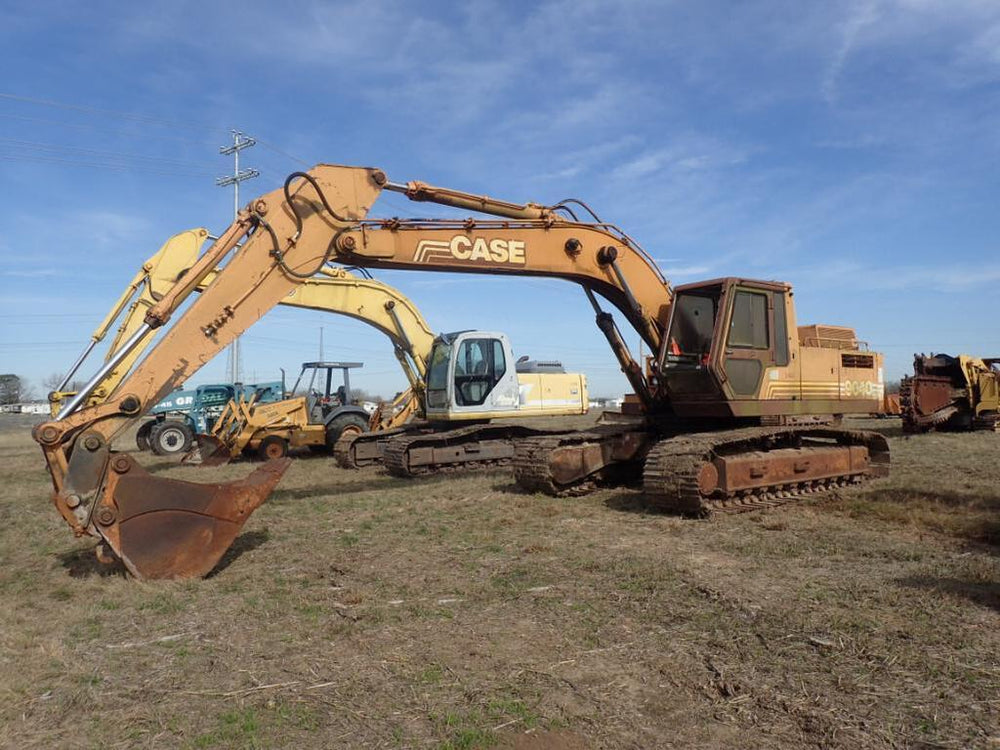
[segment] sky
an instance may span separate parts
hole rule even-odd
[[[0,0],[0,258],[0,372],[15,372],[43,392],[42,379],[67,369],[137,269],[171,234],[201,225],[218,234],[232,221],[233,190],[214,185],[234,164],[219,152],[237,128],[258,140],[241,158],[261,176],[243,183],[241,202],[279,187],[287,173],[323,162],[380,167],[396,182],[418,180],[520,202],[581,198],[639,242],[675,284],[729,275],[788,281],[795,287],[798,322],[849,325],[885,356],[888,379],[909,372],[914,351],[1000,356],[997,316],[1000,156],[1000,4],[994,0],[681,1],[365,2],[13,2]],[[579,286],[555,280],[385,271],[378,277],[412,297],[434,330],[503,330],[518,355],[561,360],[568,370],[587,373],[592,396],[616,396],[628,389]],[[363,324],[340,317],[278,308],[243,336],[243,380],[269,380],[318,355],[321,329],[325,357],[365,362],[352,382],[387,397],[406,386],[387,340]],[[391,193],[378,200],[372,216],[434,216],[434,208]],[[225,381],[225,353],[200,370],[193,382]]]

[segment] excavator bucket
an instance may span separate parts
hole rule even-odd
[[[95,526],[105,543],[124,564],[130,573],[138,579],[200,578],[212,571],[232,544],[252,512],[264,502],[291,463],[288,458],[270,461],[243,480],[222,484],[198,484],[151,475],[128,457],[120,454],[111,463],[115,480],[94,512]]]
[[[200,465],[207,467],[213,467],[227,464],[231,458],[231,453],[228,447],[216,436],[207,434],[199,434],[195,436],[196,444],[182,460],[183,463]]]

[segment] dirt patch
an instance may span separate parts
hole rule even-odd
[[[1000,686],[1000,559],[993,530],[998,508],[1000,434],[892,437],[894,476],[874,486],[769,512],[694,522],[648,512],[633,493],[612,490],[569,500],[517,494],[503,471],[405,481],[371,470],[348,473],[322,457],[297,460],[273,498],[256,512],[219,569],[204,581],[139,584],[93,563],[90,540],[74,540],[47,500],[49,484],[38,450],[24,430],[0,430],[0,595],[0,747],[382,747],[501,748],[794,747],[987,747],[999,740],[996,697]],[[246,463],[206,470],[143,457],[142,463],[170,476],[198,481],[227,480],[249,473]]]

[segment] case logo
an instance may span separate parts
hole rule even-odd
[[[456,260],[473,264],[514,265],[521,266],[525,265],[525,242],[521,240],[512,240],[500,238],[487,239],[483,238],[473,239],[465,235],[456,235],[450,240],[421,240],[418,244],[412,260],[421,263],[430,263]]]

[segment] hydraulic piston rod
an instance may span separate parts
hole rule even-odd
[[[71,415],[104,379],[110,371],[120,364],[131,351],[141,342],[143,338],[153,328],[147,323],[143,323],[137,331],[114,354],[91,379],[60,411],[54,421],[59,421]]]

